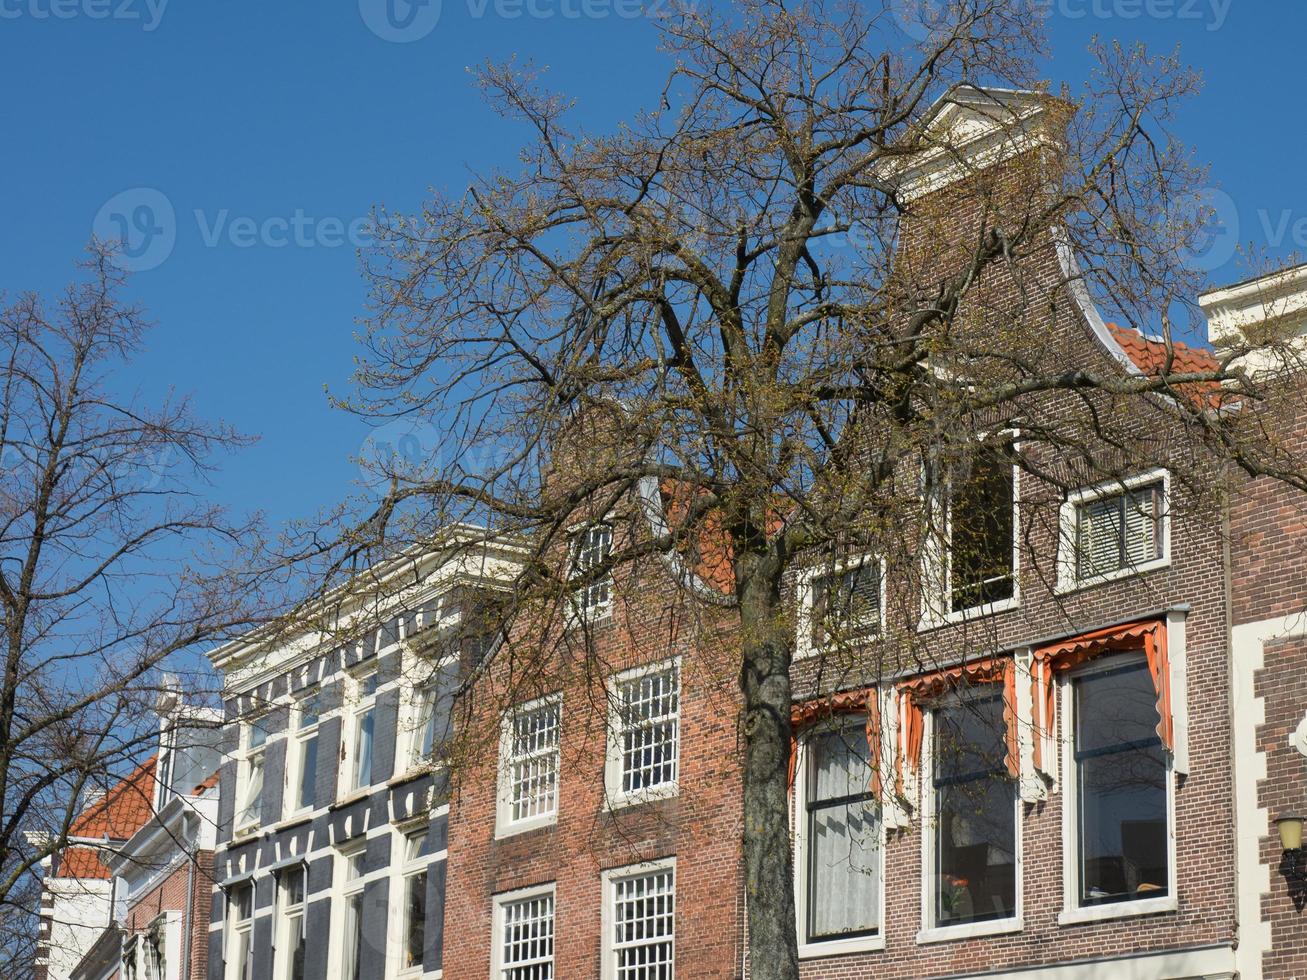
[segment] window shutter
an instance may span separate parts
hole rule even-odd
[[[1158,527],[1158,500],[1161,489],[1155,485],[1132,492],[1128,496],[1125,519],[1126,523],[1126,562],[1133,567],[1159,558],[1160,550],[1157,531]]]
[[[1078,531],[1078,577],[1082,579],[1108,573],[1121,567],[1122,499],[1119,495],[1093,501],[1081,507]]]

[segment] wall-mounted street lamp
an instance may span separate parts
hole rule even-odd
[[[1307,863],[1303,850],[1303,835],[1304,817],[1298,814],[1285,814],[1275,820],[1282,848],[1282,857],[1279,870],[1288,883],[1290,897],[1297,911],[1302,912],[1307,905]]]

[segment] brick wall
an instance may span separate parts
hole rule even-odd
[[[557,673],[535,685],[540,695],[562,691],[561,776],[557,824],[495,840],[497,763],[492,750],[458,770],[451,806],[445,941],[446,980],[483,980],[490,970],[492,896],[527,886],[556,882],[556,977],[597,977],[600,973],[601,871],[649,860],[676,856],[676,964],[679,977],[732,978],[739,976],[742,954],[740,913],[740,775],[736,727],[739,708],[734,686],[736,645],[718,613],[682,609],[672,582],[656,564],[618,577],[616,608],[610,619],[592,627],[592,647],[583,659],[594,671],[588,680],[563,643],[541,674]],[[681,656],[679,792],[676,797],[608,811],[603,800],[606,707],[599,687],[612,672]],[[506,655],[471,697],[478,724],[493,732],[505,696],[500,688],[512,656]],[[523,622],[514,632],[525,639],[531,628]]]
[[[213,880],[213,851],[200,851],[195,855],[194,863],[185,862],[130,906],[123,928],[129,935],[146,931],[157,917],[168,912],[182,912],[182,936],[189,934],[191,962],[187,980],[204,980],[208,972],[208,958],[209,930]],[[168,956],[180,962],[183,950],[171,950]],[[192,889],[191,900],[188,907],[188,886]]]

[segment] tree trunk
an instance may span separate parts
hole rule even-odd
[[[745,755],[743,797],[743,844],[745,867],[750,980],[798,980],[797,946],[788,799],[788,767],[791,744],[791,692],[789,672],[791,653],[780,602],[779,575],[756,567],[739,581],[743,641],[741,683],[744,700]]]

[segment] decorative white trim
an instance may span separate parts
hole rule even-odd
[[[1066,594],[1171,566],[1171,482],[1169,470],[1157,468],[1127,478],[1107,480],[1069,494],[1059,509],[1059,538],[1057,550],[1057,582],[1055,588],[1056,594]],[[1108,497],[1117,496],[1160,481],[1162,485],[1162,512],[1161,519],[1162,557],[1083,579],[1078,578],[1077,527],[1077,511],[1083,505]]]
[[[1022,802],[1032,804],[1047,800],[1050,783],[1037,772],[1034,760],[1034,700],[1032,692],[1032,651],[1028,646],[1015,651],[1016,683],[1015,688],[1016,700],[1014,721],[1017,727],[1019,770],[1018,794]]]
[[[500,722],[497,780],[495,838],[502,839],[557,823],[561,788],[561,735],[563,694],[557,693],[528,702],[505,711]],[[559,743],[555,748],[556,764],[553,808],[548,812],[517,820],[512,818],[513,790],[513,740],[514,722],[517,715],[530,713],[552,705],[557,705],[559,716]]]
[[[610,810],[676,796],[679,792],[683,693],[681,657],[669,659],[619,672],[609,676],[606,693],[609,704],[607,731],[607,747],[604,771],[605,805]],[[647,675],[660,673],[670,669],[675,672],[677,693],[675,777],[671,781],[632,792],[622,790],[623,766],[622,729],[618,688],[623,683]]]
[[[601,871],[601,977],[605,980],[614,980],[617,972],[615,951],[611,941],[614,931],[615,884],[619,881],[668,870],[672,872],[673,917],[672,947],[673,967],[675,963],[676,937],[676,919],[680,912],[678,897],[679,884],[676,872],[676,856],[662,858]]]
[[[807,906],[808,890],[806,879],[807,866],[808,828],[806,805],[809,732],[797,740],[795,769],[793,817],[794,861],[794,888],[799,959],[812,959],[885,949],[884,923],[886,898],[885,865],[887,853],[887,834],[886,807],[878,801],[881,811],[876,843],[880,856],[880,872],[877,883],[879,919],[875,933],[842,939],[806,941],[808,910]],[[849,718],[862,718],[865,726],[865,715],[850,714]],[[888,783],[882,770],[882,787]]]
[[[1235,980],[1234,951],[1229,945],[1083,960],[1079,962],[997,972],[965,973],[968,980],[1078,980],[1152,980],[1178,978],[1185,980]],[[1248,980],[1240,974],[1238,980]]]
[[[1074,700],[1072,682],[1075,677],[1106,669],[1130,659],[1143,660],[1143,654],[1108,654],[1061,677],[1058,682],[1059,720],[1061,731],[1063,786],[1062,828],[1063,907],[1058,916],[1059,926],[1177,911],[1178,907],[1178,871],[1176,825],[1176,778],[1175,755],[1166,753],[1167,821],[1167,895],[1163,897],[1083,907],[1079,906],[1078,792],[1076,768],[1074,757]]]
[[[896,187],[899,199],[906,203],[943,188],[1014,157],[1040,148],[1055,149],[1061,144],[1046,110],[1050,103],[1058,101],[1045,94],[1031,91],[984,87],[960,83],[941,96],[922,119],[919,137],[926,148],[904,159],[892,159],[877,167],[878,175]]]
[[[1259,747],[1257,729],[1265,723],[1265,700],[1256,694],[1255,681],[1265,665],[1265,645],[1271,641],[1307,635],[1307,616],[1297,614],[1238,625],[1231,630],[1230,668],[1232,703],[1236,845],[1237,912],[1239,943],[1235,956],[1239,980],[1262,980],[1264,954],[1272,948],[1272,930],[1262,913],[1262,898],[1271,890],[1272,868],[1261,859],[1261,843],[1271,832],[1268,809],[1260,804],[1259,783],[1267,778],[1267,753]]]

